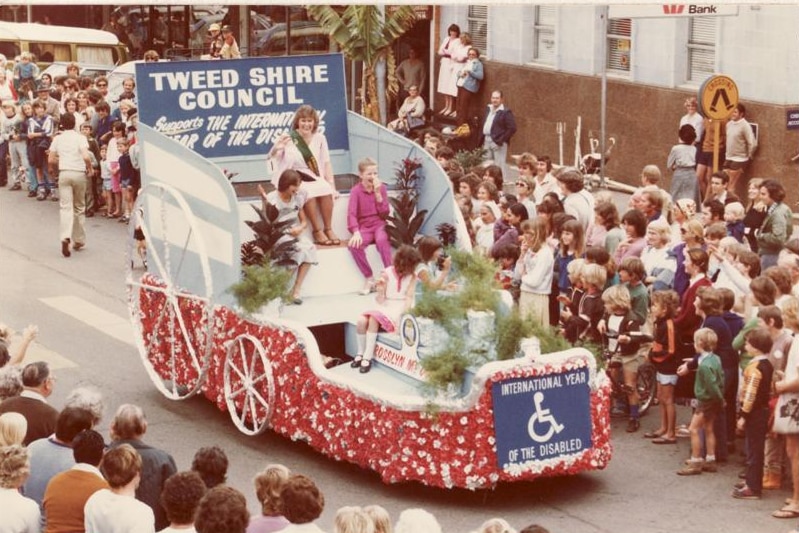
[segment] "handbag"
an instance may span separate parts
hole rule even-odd
[[[408,124],[408,129],[411,130],[425,125],[425,121],[423,117],[418,117],[408,116],[406,120]]]
[[[783,393],[777,397],[776,403],[773,413],[773,423],[772,432],[780,434],[799,434],[799,393]]]

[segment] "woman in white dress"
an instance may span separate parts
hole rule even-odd
[[[459,26],[455,24],[451,24],[448,28],[448,33],[438,50],[438,55],[441,56],[437,92],[444,94],[445,108],[439,113],[444,116],[454,116],[456,108],[455,101],[457,94],[457,77],[460,70],[461,64],[452,58],[460,55],[462,46],[460,38],[460,30]]]
[[[289,303],[297,305],[302,304],[301,293],[301,288],[310,266],[317,263],[316,249],[313,243],[303,235],[307,226],[305,214],[303,210],[303,199],[299,192],[301,181],[299,172],[292,170],[285,170],[280,176],[276,189],[267,194],[259,184],[259,191],[264,201],[276,207],[279,213],[277,222],[291,221],[291,225],[285,230],[285,234],[274,244],[277,246],[291,239],[296,239],[292,258],[297,265],[297,272]]]
[[[310,105],[302,105],[296,111],[290,132],[279,137],[272,147],[268,157],[276,162],[272,182],[276,188],[280,176],[285,170],[290,169],[300,172],[302,180],[301,191],[305,198],[304,211],[313,228],[313,237],[316,244],[325,245],[338,245],[342,242],[332,230],[332,216],[336,192],[333,171],[327,141],[324,135],[318,131],[319,119],[317,112]],[[316,214],[321,214],[321,224]]]

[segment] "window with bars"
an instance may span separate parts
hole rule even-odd
[[[626,18],[621,19],[609,19],[607,29],[607,70],[620,73],[629,73],[631,61],[631,41],[632,19]]]
[[[715,62],[716,52],[715,48],[717,25],[715,17],[694,17],[689,19],[689,30],[687,48],[688,61],[687,66],[687,81],[701,83],[715,72]]]
[[[555,36],[556,11],[557,7],[553,5],[546,6],[543,5],[539,6],[535,6],[533,30],[533,61],[546,64],[554,64],[556,43]]]
[[[487,35],[488,13],[488,5],[469,5],[467,18],[468,24],[468,31],[472,40],[472,45],[479,49],[483,55],[487,53]]]

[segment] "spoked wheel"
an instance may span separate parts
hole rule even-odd
[[[656,391],[656,372],[655,367],[648,363],[644,363],[638,368],[637,385],[639,397],[639,414],[644,415],[654,402]]]
[[[242,334],[235,338],[229,346],[224,366],[224,390],[226,403],[233,422],[240,431],[248,435],[258,435],[267,429],[275,405],[275,384],[271,365],[263,345],[259,339],[248,334]]]
[[[211,350],[212,306],[211,302],[212,282],[205,244],[197,227],[197,220],[180,192],[163,183],[152,183],[142,189],[137,200],[129,232],[127,281],[131,314],[141,359],[151,379],[159,391],[169,399],[180,400],[190,397],[200,389],[206,373]],[[147,273],[134,268],[134,258],[137,254],[134,236],[136,229],[140,229],[146,243]]]

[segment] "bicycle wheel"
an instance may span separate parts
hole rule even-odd
[[[643,416],[654,402],[656,391],[656,372],[655,367],[648,363],[644,363],[638,368],[637,386],[639,397],[639,414]]]

